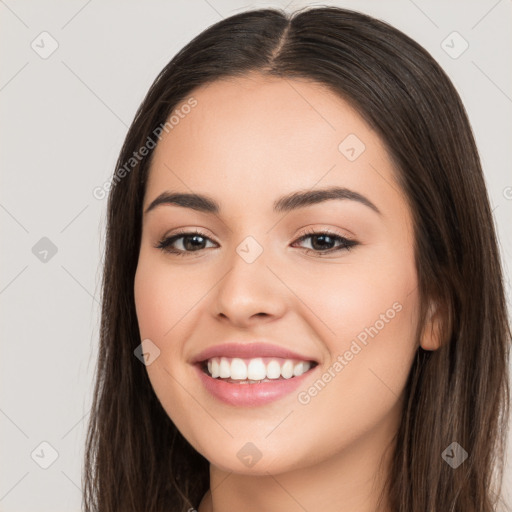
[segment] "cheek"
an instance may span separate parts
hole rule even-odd
[[[402,253],[382,254],[378,265],[359,264],[330,273],[329,279],[320,283],[313,302],[309,304],[314,312],[318,312],[318,318],[309,317],[317,326],[317,331],[325,333],[324,343],[329,353],[329,360],[324,362],[323,372],[311,388],[303,389],[300,402],[319,411],[327,411],[337,402],[344,411],[332,411],[334,423],[348,431],[356,427],[364,428],[386,415],[396,404],[404,388],[417,347],[416,332],[419,303],[415,265],[411,249]],[[304,290],[309,286],[306,282]]]
[[[180,430],[190,433],[190,424],[194,422],[190,416],[190,396],[184,392],[181,383],[186,382],[190,379],[190,370],[183,362],[183,345],[181,340],[190,336],[188,322],[182,321],[187,313],[193,314],[193,305],[199,301],[191,287],[184,286],[184,278],[182,273],[169,271],[168,267],[158,263],[157,258],[147,258],[142,250],[134,281],[135,304],[141,339],[149,339],[161,350],[158,356],[146,369],[154,392],[167,414]],[[188,439],[194,443],[194,437]]]
[[[381,356],[391,360],[398,357],[404,351],[408,354],[415,344],[414,337],[417,323],[418,303],[417,277],[412,246],[405,243],[398,248],[385,245],[372,247],[350,262],[344,263],[327,264],[304,275],[293,283],[298,296],[306,299],[309,311],[303,310],[309,321],[317,327],[316,331],[320,333],[332,359],[348,351],[355,340],[364,350],[374,345],[390,352]],[[370,343],[374,340],[380,340],[379,343]]]
[[[184,287],[179,272],[170,272],[166,266],[159,263],[156,258],[150,258],[140,257],[134,281],[134,289],[135,305],[141,340],[149,339],[152,343],[158,347],[159,354],[152,364],[146,367],[150,379],[157,394],[161,398],[160,390],[171,390],[175,388],[168,372],[175,374],[183,372],[185,367],[181,363],[183,359],[183,341],[189,334],[190,324],[186,321],[187,313],[193,315],[193,305],[198,301],[191,287]]]
[[[309,455],[316,460],[321,460],[330,454],[354,446],[363,435],[376,429],[382,429],[390,435],[397,429],[402,407],[401,398],[409,373],[416,349],[415,334],[417,306],[416,293],[409,293],[408,285],[394,287],[392,292],[385,287],[360,288],[360,292],[337,302],[337,314],[328,319],[336,334],[325,339],[332,360],[326,362],[315,380],[309,382],[307,387],[298,389],[294,411],[294,421],[303,441],[307,440]],[[270,443],[269,450],[277,454],[295,450],[297,437],[276,435],[271,439],[261,439],[262,443]],[[267,469],[272,472],[272,464],[279,464],[282,458],[278,455],[275,460]],[[384,435],[381,442],[388,442]]]
[[[154,258],[145,257],[143,250],[141,254],[135,277],[134,288],[135,305],[141,337],[163,342],[164,337],[170,336],[170,331],[176,326],[187,310],[191,308],[194,303],[193,290],[183,282],[182,272],[171,272]]]

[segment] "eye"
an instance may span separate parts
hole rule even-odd
[[[182,256],[186,255],[187,253],[201,251],[207,240],[211,240],[206,235],[198,230],[193,231],[182,231],[170,237],[163,238],[155,247],[165,252]],[[178,240],[183,247],[183,249],[176,248],[174,245]]]
[[[198,252],[206,248],[205,246],[211,239],[205,234],[197,229],[193,231],[183,231],[168,237],[164,237],[155,247],[167,253],[183,256],[194,252]],[[351,247],[358,245],[358,242],[346,238],[338,234],[327,231],[309,231],[296,240],[292,245],[300,243],[311,238],[311,249],[307,248],[305,249],[307,253],[313,253],[318,256],[344,250],[350,250]],[[182,248],[174,247],[178,241]]]
[[[316,231],[312,230],[307,232],[300,237],[294,244],[302,242],[308,239],[311,239],[311,249],[306,248],[306,253],[314,253],[318,256],[346,250],[358,245],[357,241],[349,239],[338,234],[327,231]],[[335,246],[337,242],[339,246]]]

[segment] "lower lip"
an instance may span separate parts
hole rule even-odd
[[[277,400],[291,393],[298,388],[311,373],[314,368],[300,376],[287,379],[277,379],[273,382],[266,382],[255,384],[243,384],[229,383],[219,379],[211,377],[205,373],[199,365],[195,365],[200,378],[206,389],[215,397],[223,402],[233,406],[250,407],[263,405]]]

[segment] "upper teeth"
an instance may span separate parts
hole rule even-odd
[[[263,358],[257,358],[245,360],[240,358],[216,357],[208,360],[207,365],[208,371],[213,378],[230,378],[234,380],[251,380],[278,379],[281,377],[288,379],[294,376],[299,376],[308,371],[311,366],[310,362],[287,359],[274,358],[265,363]]]

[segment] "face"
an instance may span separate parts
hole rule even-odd
[[[272,79],[256,75],[215,82],[191,93],[197,103],[162,137],[155,150],[144,199],[143,230],[135,282],[135,301],[141,337],[157,357],[146,367],[152,386],[166,412],[188,441],[216,467],[244,474],[278,473],[312,465],[347,452],[357,446],[382,446],[394,434],[399,420],[402,393],[419,341],[415,338],[419,306],[411,213],[396,181],[396,172],[380,138],[347,103],[321,85],[307,81]],[[196,194],[207,197],[218,209],[197,199],[186,202],[170,194]]]

